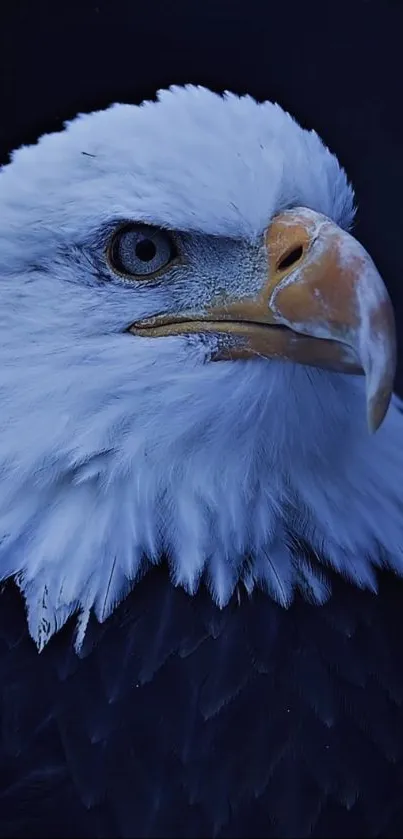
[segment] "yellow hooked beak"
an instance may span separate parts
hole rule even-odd
[[[343,372],[365,373],[366,381],[368,426],[374,432],[384,420],[392,394],[396,363],[396,341],[393,308],[385,286],[368,253],[354,238],[326,217],[305,208],[301,208],[278,215],[267,230],[265,236],[268,258],[268,272],[257,295],[234,300],[228,299],[203,311],[202,315],[186,312],[176,317],[158,316],[133,325],[130,331],[138,335],[158,336],[199,332],[225,333],[226,339],[212,360],[267,357],[282,359]]]

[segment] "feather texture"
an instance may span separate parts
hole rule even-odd
[[[0,757],[0,836],[7,837],[63,836],[130,837],[176,836],[259,837],[400,836],[403,829],[402,797],[403,761],[403,656],[400,637],[403,584],[384,572],[377,595],[357,589],[333,576],[333,596],[323,607],[313,606],[298,597],[289,611],[283,609],[258,590],[239,604],[236,597],[220,611],[203,586],[193,598],[171,585],[166,567],[151,570],[102,626],[92,619],[79,658],[73,649],[74,623],[70,622],[39,656],[28,634],[19,592],[8,583],[1,596],[0,629],[1,736]]]
[[[205,579],[215,602],[224,607],[239,586],[251,592],[256,585],[286,608],[299,590],[315,602],[323,602],[330,593],[325,568],[313,574],[299,548],[301,541],[359,587],[376,588],[375,568],[383,564],[403,573],[403,545],[401,521],[402,416],[396,399],[380,432],[371,440],[366,429],[363,380],[271,360],[208,363],[218,339],[214,336],[178,336],[157,340],[135,337],[125,331],[130,323],[159,312],[201,311],[218,297],[250,295],[260,288],[268,262],[262,234],[275,214],[298,203],[326,215],[345,228],[353,221],[353,192],[340,165],[314,132],[305,131],[278,106],[191,87],[160,93],[157,102],[138,107],[121,105],[74,120],[62,132],[42,137],[36,146],[20,149],[0,174],[0,277],[2,300],[0,315],[0,476],[0,580],[15,576],[27,602],[29,628],[40,650],[74,612],[78,618],[77,645],[81,644],[91,609],[102,622],[148,569],[166,555],[173,583],[193,594]],[[114,229],[128,218],[174,228],[183,257],[163,282],[126,281],[113,273],[104,255]]]
[[[162,341],[132,336],[127,327],[154,314],[203,313],[213,301],[256,295],[267,272],[266,228],[277,212],[301,205],[323,214],[347,229],[353,221],[353,192],[339,163],[313,132],[304,131],[279,106],[190,87],[160,93],[157,102],[135,107],[122,105],[72,121],[64,130],[16,152],[0,175],[0,480],[0,836],[192,837],[399,836],[403,830],[403,676],[400,628],[403,582],[401,402],[395,396],[381,430],[371,439],[366,428],[364,380],[272,360],[209,363],[220,339],[213,335],[173,336]],[[181,257],[164,277],[128,280],[113,270],[106,255],[115,229],[130,219],[172,229]]]

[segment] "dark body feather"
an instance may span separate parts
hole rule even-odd
[[[13,584],[6,584],[0,598],[0,836],[49,837],[196,837],[403,836],[403,646],[402,642],[403,582],[390,575],[382,575],[377,597],[334,579],[332,599],[321,608],[298,599],[287,612],[262,593],[236,598],[222,612],[213,605],[206,590],[191,598],[171,585],[165,567],[150,571],[104,625],[92,621],[80,658],[72,651],[73,623],[64,628],[40,655],[29,637],[21,597]]]

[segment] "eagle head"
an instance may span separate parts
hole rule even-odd
[[[91,610],[103,621],[150,565],[166,559],[173,583],[193,594],[202,581],[220,607],[226,604],[237,587],[250,593],[256,585],[287,607],[298,589],[318,605],[330,595],[326,564],[360,586],[376,587],[375,567],[384,564],[403,572],[403,543],[401,526],[402,422],[399,401],[391,396],[395,363],[393,312],[385,287],[370,257],[348,231],[354,216],[353,191],[341,166],[314,132],[304,130],[277,105],[190,86],[160,92],[157,101],[137,106],[119,104],[71,121],[62,132],[44,135],[36,145],[19,149],[1,172],[0,207],[0,356],[0,578],[15,577],[25,596],[30,630],[40,649],[73,612],[78,616],[78,645]]]

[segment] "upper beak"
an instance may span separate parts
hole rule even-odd
[[[370,431],[375,431],[384,419],[392,394],[396,363],[396,341],[393,308],[385,286],[370,256],[354,238],[326,217],[304,208],[277,215],[265,234],[268,259],[267,277],[257,295],[241,299],[225,300],[203,312],[202,317],[186,313],[173,323],[166,318],[154,318],[131,329],[138,334],[146,325],[148,334],[172,334],[207,331],[226,334],[226,340],[215,355],[215,359],[270,357],[278,357],[296,362],[340,371],[366,374],[366,383],[368,424]]]

